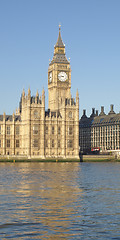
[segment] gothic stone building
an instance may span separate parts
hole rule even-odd
[[[111,104],[110,112],[106,115],[104,111],[104,107],[102,105],[100,115],[98,117],[98,111],[95,112],[95,110],[93,107],[91,116],[89,117],[86,116],[86,112],[87,111],[83,110],[83,115],[80,120],[79,124],[80,138],[79,137],[80,145],[80,151],[83,153],[90,153],[91,151],[95,151],[99,150],[102,152],[108,152],[114,150],[119,150],[120,148],[120,113],[115,114],[114,110],[114,106],[112,105]]]
[[[79,95],[77,90],[76,96],[76,100],[71,97],[71,72],[70,63],[67,59],[65,53],[65,46],[63,43],[61,36],[60,27],[59,30],[59,34],[57,42],[54,48],[54,55],[52,60],[49,64],[48,73],[48,81],[49,103],[49,107],[48,111],[45,111],[45,93],[43,89],[41,98],[37,92],[36,96],[31,96],[31,92],[29,88],[27,96],[23,89],[22,96],[21,96],[19,109],[17,110],[16,114],[10,115],[5,115],[7,114],[0,115],[0,155],[13,155],[26,156],[32,158],[38,157],[43,159],[50,158],[68,158],[79,159]]]

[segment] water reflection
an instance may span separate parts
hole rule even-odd
[[[0,164],[0,210],[1,214],[0,219],[0,237],[4,239],[52,239],[112,239],[112,236],[117,237],[119,236],[120,199],[120,180],[119,175],[120,169],[120,165],[106,164],[97,164],[63,163],[9,163],[3,164]]]
[[[5,182],[8,184],[7,179],[4,183],[3,193],[7,196],[9,196],[9,200],[5,201],[6,218],[8,223],[15,222],[38,223],[38,230],[34,231],[34,234],[39,232],[43,235],[47,236],[47,239],[54,239],[54,234],[57,239],[65,238],[70,236],[69,232],[69,228],[71,219],[75,218],[76,214],[76,209],[75,204],[77,201],[78,197],[82,199],[83,192],[78,185],[76,181],[75,174],[78,170],[78,168],[80,172],[79,164],[55,163],[57,164],[51,163],[46,164],[44,163],[37,164],[30,163],[17,164],[12,165],[12,168],[9,164],[9,168],[12,170],[10,175],[10,185],[6,186]],[[7,210],[9,205],[9,211]],[[78,218],[78,212],[77,215]],[[44,239],[44,237],[41,238]]]

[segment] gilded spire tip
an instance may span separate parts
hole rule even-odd
[[[61,29],[61,24],[59,24],[59,32]]]

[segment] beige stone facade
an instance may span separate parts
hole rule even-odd
[[[77,90],[76,99],[72,98],[70,90],[71,88],[71,72],[70,63],[67,59],[65,53],[65,46],[62,41],[61,37],[60,28],[57,42],[54,48],[54,55],[52,60],[49,65],[48,72],[48,82],[49,104],[49,108],[46,112],[45,107],[45,93],[43,89],[42,94],[40,97],[37,91],[36,96],[31,96],[31,92],[29,88],[27,96],[23,90],[18,111],[12,115],[5,115],[7,114],[0,115],[0,155],[3,156],[26,156],[32,158],[39,158],[43,159],[52,158],[68,158],[79,159],[79,95]]]

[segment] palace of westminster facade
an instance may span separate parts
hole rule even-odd
[[[52,60],[49,64],[48,73],[48,82],[49,104],[49,108],[46,112],[45,107],[45,93],[43,88],[42,95],[40,97],[37,91],[36,96],[31,96],[31,92],[29,88],[27,96],[23,90],[20,101],[19,108],[16,112],[16,114],[10,115],[5,115],[7,114],[0,115],[0,155],[5,156],[9,155],[12,156],[26,156],[30,158],[39,158],[43,159],[52,158],[70,158],[79,159],[79,95],[77,90],[76,95],[76,99],[71,97],[71,70],[70,63],[67,59],[65,53],[65,46],[62,41],[60,27],[59,28],[59,33],[57,42],[54,48],[54,55]]]
[[[79,121],[79,95],[77,90],[75,99],[71,97],[71,70],[70,63],[67,59],[65,53],[65,46],[62,41],[60,27],[59,28],[59,33],[57,42],[54,48],[54,53],[52,61],[49,63],[48,74],[49,107],[47,111],[45,109],[45,93],[43,88],[42,95],[41,97],[37,91],[36,96],[31,96],[31,92],[29,88],[27,96],[24,91],[22,93],[18,109],[14,115],[5,115],[7,114],[0,115],[0,156],[25,156],[31,158],[38,158],[43,159],[52,158],[75,159],[79,159],[79,153],[89,153],[94,149],[99,149],[104,152],[105,151],[120,149],[120,113],[115,114],[112,104],[110,111],[107,116],[104,112],[104,107],[101,107],[101,111],[99,115],[97,110],[95,113],[95,109],[92,109],[92,113],[90,117],[85,116],[87,111],[83,110],[83,115]]]

